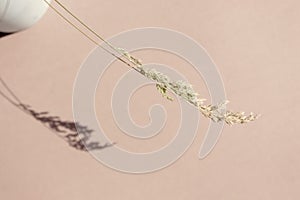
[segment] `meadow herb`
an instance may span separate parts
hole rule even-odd
[[[70,15],[86,29],[92,34],[106,44],[108,48],[104,47],[87,33],[86,33],[73,23],[67,18],[57,9],[46,0],[43,0],[59,15],[68,23],[80,32],[92,42],[116,58],[144,76],[155,82],[157,90],[162,94],[162,96],[172,101],[174,99],[168,95],[167,92],[170,91],[184,99],[186,101],[193,105],[206,117],[210,119],[214,122],[218,122],[223,121],[230,125],[235,124],[243,124],[248,122],[253,121],[259,117],[259,115],[251,113],[247,115],[243,112],[235,112],[224,109],[228,101],[222,102],[217,105],[204,105],[205,99],[199,98],[199,94],[195,92],[191,84],[185,81],[180,80],[178,81],[173,81],[166,75],[160,72],[153,68],[151,69],[144,67],[140,59],[138,59],[133,56],[123,48],[116,47],[107,41],[92,29],[75,15],[65,6],[58,0],[54,0],[55,3]],[[118,56],[119,53],[122,56]]]

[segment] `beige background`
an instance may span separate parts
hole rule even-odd
[[[278,0],[255,1],[219,0],[206,1],[192,0],[185,1],[171,0],[154,0],[100,1],[96,0],[80,1],[63,0],[74,12],[106,38],[125,30],[147,26],[156,26],[170,28],[187,34],[203,45],[220,69],[224,82],[231,109],[260,112],[264,116],[253,123],[243,126],[226,127],[220,140],[212,153],[205,160],[198,160],[197,156],[206,128],[207,122],[202,126],[194,143],[179,161],[170,167],[155,173],[140,175],[123,174],[112,170],[100,164],[87,153],[70,148],[66,143],[40,124],[17,110],[2,98],[0,100],[0,135],[0,198],[5,200],[60,199],[64,200],[95,199],[122,199],[126,200],[151,199],[214,199],[300,199],[300,141],[298,116],[300,95],[299,89],[300,39],[300,2],[295,0],[282,1]],[[24,101],[38,110],[48,110],[66,119],[72,119],[72,87],[78,69],[94,46],[57,16],[53,11],[49,10],[42,20],[31,29],[1,38],[0,43],[0,74]],[[132,111],[138,123],[147,122],[147,108],[137,103],[147,95],[149,106],[154,99],[167,105],[171,112],[176,109],[176,102],[172,105],[159,97],[152,88],[147,88],[136,95],[136,104],[132,104]],[[168,126],[161,140],[150,141],[152,145],[142,145],[129,139],[114,131],[111,137],[117,139],[120,144],[133,150],[157,148],[158,144],[167,142],[174,127]],[[102,112],[98,109],[99,118],[104,118],[108,129],[114,130],[108,107],[104,107]],[[140,53],[144,61],[168,61],[163,55]],[[199,90],[203,88],[201,80],[187,70],[186,73]],[[114,63],[115,78],[127,70],[120,64]],[[183,66],[174,59],[168,63],[179,69]],[[167,120],[176,122],[175,115]],[[102,93],[109,93],[108,89],[103,89]],[[202,95],[207,95],[204,88]],[[108,87],[113,81],[107,83]]]

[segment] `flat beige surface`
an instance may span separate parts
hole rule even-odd
[[[223,78],[228,98],[231,102],[229,107],[235,110],[254,111],[264,114],[259,120],[244,126],[225,127],[223,134],[213,152],[205,160],[198,160],[197,155],[206,129],[205,125],[200,128],[196,140],[180,160],[170,167],[155,173],[140,175],[123,174],[112,170],[100,164],[87,153],[73,149],[57,136],[29,117],[20,112],[4,100],[0,98],[0,134],[0,199],[11,200],[31,200],[35,199],[52,200],[86,200],[107,199],[111,200],[186,199],[192,200],[207,199],[215,200],[266,199],[291,199],[295,200],[300,198],[300,154],[299,116],[300,86],[299,82],[300,46],[300,2],[295,0],[240,1],[232,0],[223,1],[219,0],[206,1],[192,0],[185,1],[171,0],[151,0],[103,1],[93,0],[79,1],[63,0],[75,13],[105,37],[109,37],[122,31],[138,27],[155,26],[170,28],[184,33],[192,37],[205,47],[219,68]],[[46,110],[65,119],[72,119],[72,87],[78,69],[94,46],[64,22],[50,9],[43,19],[31,29],[5,37],[0,39],[0,73],[24,102],[28,103],[38,110]],[[131,106],[139,123],[147,120],[147,108]],[[119,144],[138,150],[139,145],[148,150],[151,146],[130,143],[129,139],[119,136]],[[103,114],[99,114],[107,120],[107,129],[114,130],[108,109],[104,108]],[[149,87],[150,102],[154,100],[163,101],[158,95],[153,97],[154,90]],[[154,140],[151,147],[156,147],[157,142],[167,143],[169,134],[160,140]],[[121,75],[125,68],[119,63],[113,70]],[[191,77],[191,82],[201,82],[195,77]],[[151,57],[146,55],[144,60],[151,61]],[[143,99],[141,95],[136,94],[136,99]],[[169,109],[176,109],[175,105],[169,105]],[[169,120],[177,120],[171,116]]]

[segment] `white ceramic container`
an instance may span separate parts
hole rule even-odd
[[[28,28],[37,22],[43,15],[47,10],[48,6],[43,0],[0,0],[0,32],[2,32],[9,33],[19,31]],[[46,0],[49,2],[52,0]]]

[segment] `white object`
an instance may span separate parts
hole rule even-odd
[[[0,0],[0,32],[5,32],[7,33],[19,31],[28,28],[37,22],[43,15],[47,10],[48,6],[44,1],[45,0]],[[52,0],[46,0],[49,2]]]

